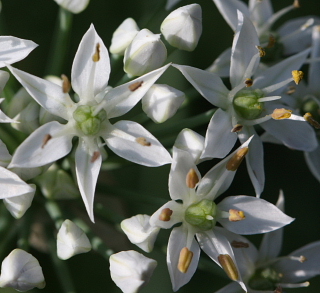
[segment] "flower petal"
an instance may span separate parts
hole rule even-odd
[[[319,182],[320,180],[320,144],[318,140],[319,145],[318,146],[314,151],[310,152],[306,152],[304,153],[306,161],[311,172]]]

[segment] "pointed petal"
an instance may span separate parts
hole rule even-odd
[[[242,293],[244,292],[242,288],[240,287],[238,283],[234,282],[230,283],[224,287],[214,293],[231,293],[229,292],[236,293]]]
[[[259,46],[260,42],[255,28],[252,23],[250,19],[245,16],[238,10],[238,24],[236,33],[234,37],[232,48],[231,62],[230,71],[230,78],[231,84],[233,88],[245,81],[245,78],[250,78],[252,73],[254,73],[259,63],[259,57],[255,60],[251,70],[251,72],[246,72],[249,65],[254,56],[258,53],[256,46]]]
[[[319,182],[320,180],[320,144],[318,140],[319,145],[318,146],[314,151],[310,152],[306,152],[304,153],[306,161],[311,172]]]
[[[250,17],[252,21],[255,25],[256,27],[260,27],[264,25],[271,18],[273,14],[273,10],[272,5],[270,0],[258,1],[260,0],[250,0],[249,3]]]
[[[94,27],[92,24],[88,30],[84,35],[80,43],[74,59],[72,67],[71,80],[73,89],[79,96],[81,101],[85,102],[91,100],[107,86],[110,72],[110,63],[108,51],[102,40],[96,32]],[[95,62],[93,60],[93,56],[97,51],[101,52],[100,53],[99,61]]]
[[[6,146],[0,138],[0,166],[5,167],[9,164],[12,158],[12,157],[9,152]]]
[[[102,159],[99,151],[98,146],[94,146],[92,143],[80,138],[78,147],[77,147],[75,159],[76,165],[76,169],[77,179],[81,195],[85,205],[88,214],[92,222],[94,222],[93,205],[95,189],[97,180],[100,170]],[[100,155],[95,158],[95,153]]]
[[[319,61],[317,62],[311,62],[309,66],[308,79],[308,87],[311,93],[315,93],[320,92],[320,84],[318,78],[317,80],[317,75],[320,70],[320,63]],[[316,58],[315,59],[320,57],[320,27],[318,26],[314,26],[312,30],[312,43],[311,54],[310,59]]]
[[[181,72],[185,77],[195,88],[199,93],[211,103],[216,106],[225,109],[228,107],[228,103],[227,98],[229,91],[223,83],[220,77],[216,74],[199,69],[189,66],[173,64],[172,66],[176,68],[181,71]]]
[[[42,166],[48,164],[57,160],[63,157],[68,154],[71,150],[72,146],[72,142],[71,142],[73,135],[71,134],[60,135],[60,133],[64,132],[67,126],[54,121],[46,124],[39,128],[30,135],[17,149],[15,153],[9,166],[10,168],[15,167],[23,167],[25,168]],[[52,138],[47,141],[44,141],[49,134]]]
[[[206,69],[208,71],[216,74],[220,76],[221,77],[228,77],[230,72],[230,66],[231,52],[231,48],[229,48],[224,51],[218,56],[210,67]]]
[[[234,145],[237,139],[237,134],[231,131],[233,128],[231,118],[228,112],[221,110],[223,109],[218,109],[214,114],[212,118],[209,123],[205,139],[205,147],[203,152],[200,158],[222,158],[226,156],[230,152]]]
[[[166,164],[171,163],[172,159],[168,152],[154,136],[139,124],[131,121],[119,121],[112,126],[114,126],[114,130],[103,135],[109,148],[118,155],[130,161],[146,166],[160,166]],[[139,142],[141,139],[143,142]]]
[[[108,119],[124,115],[126,113],[132,109],[141,99],[150,88],[162,74],[166,71],[170,64],[168,64],[160,68],[152,71],[142,76],[108,91],[105,97],[106,106],[105,109],[106,110]]]
[[[7,65],[7,64],[11,64],[19,61],[25,58],[32,50],[38,46],[38,45],[31,41],[18,38],[10,36],[0,36],[0,67],[3,67]]]
[[[189,250],[193,252],[193,257],[190,265],[186,273],[182,273],[177,269],[180,253],[183,248],[187,246],[187,240],[188,234],[187,230],[184,226],[180,226],[173,229],[170,235],[167,252],[167,263],[173,289],[173,291],[177,291],[181,287],[190,281],[191,278],[195,272],[198,264],[200,253],[200,248],[195,239],[193,238],[191,246]]]
[[[70,98],[68,94],[63,93],[62,87],[46,80],[37,77],[17,69],[10,66],[6,66],[16,78],[24,87],[33,98],[44,108],[49,112],[53,114],[63,118],[67,120],[69,119],[69,112],[74,106],[74,102]]]
[[[294,219],[288,216],[281,211],[274,205],[262,199],[254,197],[248,196],[241,196],[230,196],[226,198],[221,202],[218,205],[219,210],[225,211],[227,212],[231,209],[235,209],[241,211],[243,211],[245,215],[245,219],[235,222],[229,221],[229,219],[224,218],[219,219],[219,221],[225,228],[234,233],[247,235],[251,234],[266,233],[280,228],[291,223]]]

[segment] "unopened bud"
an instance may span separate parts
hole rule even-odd
[[[218,260],[223,269],[231,280],[236,281],[239,279],[239,274],[235,264],[230,255],[226,254],[221,254],[218,256]]]
[[[188,173],[186,177],[186,184],[189,188],[193,188],[192,189],[196,187],[197,183],[199,182],[199,178],[195,170],[192,167]]]
[[[192,260],[193,256],[193,252],[191,251],[186,247],[185,247],[181,250],[178,263],[178,269],[181,273],[185,273],[187,272]]]
[[[230,171],[236,171],[240,165],[244,158],[247,153],[248,153],[249,149],[248,147],[244,147],[244,148],[239,149],[229,160],[226,166],[226,169]]]
[[[295,83],[298,85],[303,78],[304,74],[302,71],[294,70],[292,72],[292,76]]]
[[[229,220],[233,222],[240,221],[245,219],[245,215],[243,211],[238,210],[234,209],[230,209],[229,212]]]

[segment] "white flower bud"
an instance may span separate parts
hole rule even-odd
[[[139,28],[136,23],[134,19],[130,18],[127,18],[127,19],[123,21],[119,27],[114,32],[112,37],[110,49],[109,48],[110,53],[120,55],[124,55],[124,53],[126,49],[130,44],[136,35],[139,31]]]
[[[164,20],[161,25],[161,31],[163,35],[170,45],[179,49],[189,51],[193,51],[197,45],[202,32],[202,13],[200,5],[196,4],[191,4],[179,8],[170,13]]]
[[[81,228],[80,228],[75,224],[71,221],[67,219],[63,223],[60,228],[57,235],[57,254],[59,258],[64,260],[68,259],[76,254],[85,253],[91,250],[91,246],[90,242],[88,238]]]
[[[33,191],[27,193],[19,196],[9,198],[5,198],[3,201],[7,209],[11,214],[14,218],[18,219],[22,217],[31,205],[36,190],[36,186],[33,184],[29,184],[30,187],[33,188]]]
[[[137,33],[137,34],[125,51],[124,60],[124,71],[129,74],[133,76],[140,76],[158,68],[163,64],[167,57],[167,51],[165,46],[160,39],[160,34],[154,34],[147,29],[144,29]]]
[[[54,1],[65,9],[75,14],[82,12],[87,6],[89,4],[89,0],[54,0]]]
[[[167,85],[154,84],[142,98],[142,108],[149,118],[151,118],[154,122],[161,123],[165,121],[174,115],[178,109],[185,99],[184,93],[174,88]]]
[[[148,258],[141,254],[135,251],[124,251],[117,253],[110,256],[110,266],[111,278],[120,289],[125,293],[137,293],[141,286],[142,286],[148,282],[153,272],[157,265],[157,263],[155,260]]]
[[[11,287],[16,290],[24,292],[29,290],[35,287],[41,289],[45,287],[45,282],[41,267],[37,259],[30,254],[20,249],[14,249],[4,260],[1,267],[0,287],[4,288],[7,287]]]
[[[140,214],[127,219],[126,219],[121,222],[121,227],[124,232],[127,236],[131,243],[133,243],[146,252],[151,252],[153,248],[154,244],[160,228],[156,227],[151,227],[149,223],[150,216]]]

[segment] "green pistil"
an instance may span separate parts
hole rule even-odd
[[[81,105],[74,111],[73,116],[73,117],[77,123],[78,126],[85,135],[95,135],[99,132],[101,128],[101,123],[107,118],[106,113],[103,109],[96,114],[95,116],[93,115],[95,108],[94,106]]]
[[[216,216],[217,210],[216,205],[213,201],[205,199],[195,204],[190,205],[186,210],[185,213],[185,220],[190,224],[198,228],[202,231],[206,231],[211,229],[215,226],[216,222],[215,218]]]
[[[249,286],[251,289],[258,290],[274,290],[276,286],[276,284],[280,282],[280,277],[279,275],[274,269],[270,268],[263,268],[265,269],[260,269],[256,271],[254,275],[250,278],[249,282]]]
[[[262,112],[264,108],[263,103],[257,101],[264,96],[262,91],[257,89],[256,90],[246,89],[245,89],[240,91],[235,95],[233,102],[234,107],[237,113],[243,118],[249,120],[255,119],[259,117]]]

